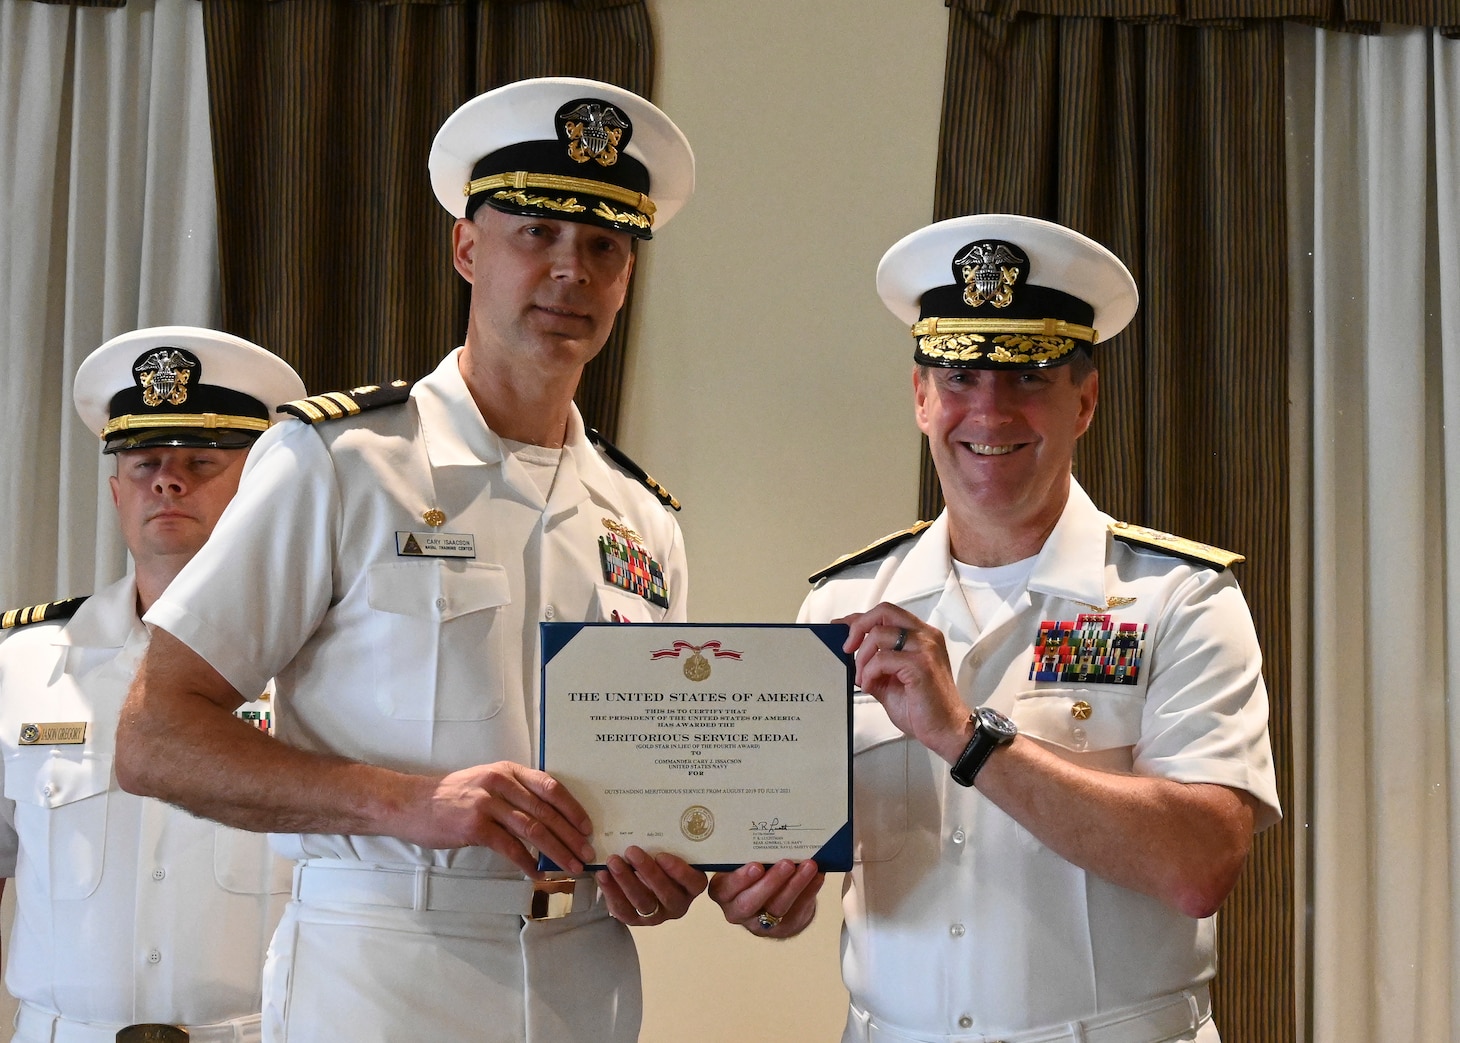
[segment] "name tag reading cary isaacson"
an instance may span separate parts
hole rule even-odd
[[[397,556],[475,558],[474,537],[473,533],[456,533],[429,531],[412,532],[396,531]]]

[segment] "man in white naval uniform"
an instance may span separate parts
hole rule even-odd
[[[683,136],[660,110],[623,89],[587,80],[552,79],[516,82],[466,103],[440,129],[429,162],[438,197],[454,216],[453,261],[472,289],[466,343],[419,382],[304,399],[258,448],[219,530],[227,552],[202,555],[146,617],[155,638],[127,707],[117,758],[122,783],[235,825],[272,831],[278,850],[300,862],[265,975],[266,1040],[627,1041],[637,1038],[641,1009],[637,956],[627,928],[682,916],[707,879],[680,859],[631,848],[592,877],[591,823],[571,793],[533,765],[537,747],[540,620],[684,621],[687,561],[669,496],[613,449],[601,456],[571,401],[584,366],[602,347],[628,288],[635,242],[677,212],[693,187],[693,158]],[[263,677],[277,676],[278,740],[240,741],[229,711]],[[628,554],[645,563],[650,582],[613,564]],[[566,870],[566,877],[538,873],[538,853]]]
[[[1136,285],[1122,263],[1100,245],[1062,226],[1013,215],[979,215],[941,222],[907,236],[886,254],[878,270],[878,293],[918,338],[913,379],[917,420],[930,445],[948,508],[940,517],[838,562],[815,578],[801,621],[845,620],[856,659],[854,799],[856,863],[844,891],[843,976],[852,1000],[843,1041],[981,1041],[1099,1043],[1217,1040],[1206,986],[1215,971],[1213,915],[1236,881],[1254,834],[1279,818],[1258,645],[1245,601],[1228,568],[1239,556],[1116,521],[1099,511],[1071,476],[1074,447],[1093,417],[1099,380],[1089,347],[1120,332],[1136,311]],[[787,864],[717,876],[710,889],[729,920],[774,938],[795,934],[814,916],[815,866]]]
[[[250,443],[268,426],[276,405],[304,394],[303,383],[286,363],[256,345],[223,333],[189,327],[159,327],[127,333],[104,344],[81,363],[73,387],[82,421],[102,436],[117,465],[110,486],[133,572],[93,596],[4,613],[0,621],[0,735],[5,799],[0,804],[0,874],[15,878],[16,912],[8,949],[7,988],[19,1002],[15,1040],[25,1043],[108,1043],[120,1039],[245,1041],[259,1039],[260,981],[266,946],[289,892],[289,864],[273,855],[263,837],[196,818],[164,803],[122,792],[112,776],[117,716],[148,638],[140,617],[206,539],[236,489]],[[250,702],[239,711],[253,726],[268,728],[269,702]]]

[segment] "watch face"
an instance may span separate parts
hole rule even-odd
[[[987,730],[996,742],[1010,742],[1017,734],[1017,728],[1008,717],[996,710],[986,707],[981,707],[977,712],[979,719],[980,727]]]

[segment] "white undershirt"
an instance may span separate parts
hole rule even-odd
[[[1004,565],[989,567],[974,566],[954,560],[953,564],[977,632],[981,633],[1002,606],[1025,589],[1037,557],[1036,555]]]
[[[563,451],[561,447],[553,448],[503,439],[504,448],[521,464],[546,501],[550,494]]]

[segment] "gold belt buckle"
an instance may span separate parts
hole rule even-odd
[[[572,912],[576,881],[572,879],[534,881],[531,908],[528,919],[537,920],[562,918]]]
[[[146,1023],[127,1026],[116,1032],[116,1043],[187,1043],[190,1037],[189,1032],[185,1029],[174,1025]]]

